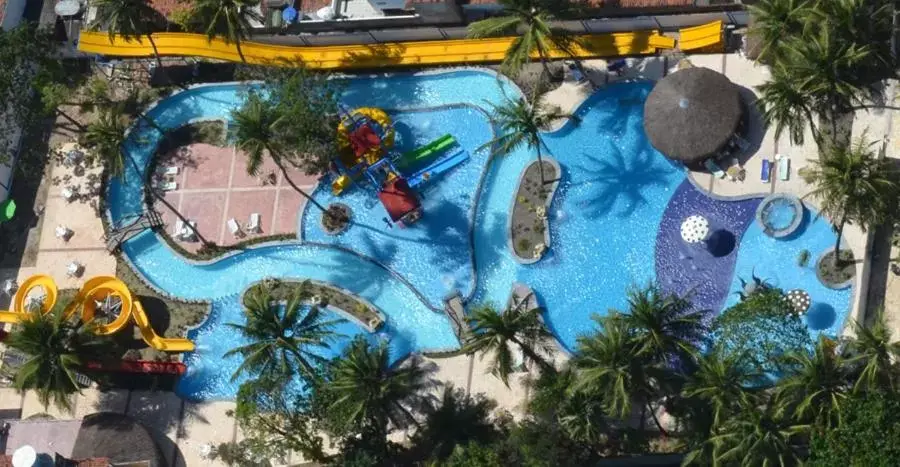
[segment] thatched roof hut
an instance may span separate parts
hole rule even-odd
[[[659,81],[646,100],[644,110],[644,129],[652,145],[668,157],[689,164],[694,164],[714,155],[728,143],[737,130],[743,115],[743,107],[738,88],[724,75],[703,67],[692,67],[677,71]]]
[[[84,418],[75,441],[71,457],[75,459],[96,458],[108,458],[110,462],[115,464],[144,461],[148,461],[150,467],[161,467],[167,464],[152,436],[144,426],[127,416],[115,413],[95,413]]]

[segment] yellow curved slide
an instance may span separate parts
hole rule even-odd
[[[98,276],[88,280],[65,309],[65,316],[70,317],[80,309],[82,321],[88,322],[94,319],[98,302],[112,296],[118,296],[121,301],[121,309],[119,315],[111,322],[96,328],[95,333],[102,335],[109,335],[123,330],[131,319],[140,330],[142,337],[149,346],[157,350],[173,352],[185,352],[194,350],[193,341],[181,338],[163,338],[155,333],[139,301],[135,300],[127,287],[122,281],[110,276]],[[13,309],[9,311],[0,311],[0,322],[16,323],[29,318],[30,314],[25,302],[30,291],[38,287],[43,288],[45,295],[41,309],[41,313],[47,313],[52,309],[58,299],[58,289],[52,277],[45,275],[35,275],[26,279],[13,297]]]
[[[323,46],[287,46],[247,42],[241,43],[244,56],[248,63],[273,65],[302,63],[309,68],[330,69],[345,69],[413,65],[435,65],[498,62],[502,60],[514,37],[501,38],[403,42],[367,45]],[[653,30],[578,36],[574,54],[580,58],[625,56],[655,54],[658,49],[674,48],[674,40]],[[241,61],[234,44],[228,44],[220,39],[208,40],[205,35],[182,33],[155,33],[153,37],[160,55],[177,56],[195,56],[232,61]],[[151,57],[155,53],[147,40],[128,41],[117,35],[112,41],[106,32],[81,31],[77,48],[82,52],[124,57]],[[556,50],[550,52],[551,58],[567,58],[567,54]]]
[[[687,51],[724,46],[722,29],[723,21],[715,21],[703,25],[680,29],[678,44],[680,50]]]

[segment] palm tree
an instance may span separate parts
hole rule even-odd
[[[660,432],[666,433],[656,416],[653,401],[657,399],[660,382],[667,380],[671,375],[671,371],[652,363],[647,356],[641,354],[639,345],[633,338],[633,331],[627,327],[625,320],[613,313],[605,317],[593,317],[603,329],[590,335],[578,337],[576,354],[573,358],[573,365],[578,371],[577,380],[571,390],[592,394],[603,394],[606,412],[610,415],[624,419],[630,415],[633,401],[641,405],[641,426],[643,426],[648,409]]]
[[[803,175],[804,179],[815,188],[807,195],[819,199],[821,212],[829,216],[834,223],[837,234],[835,244],[835,259],[840,260],[839,251],[844,227],[848,223],[855,223],[865,230],[884,222],[894,213],[900,190],[897,180],[897,172],[889,160],[877,157],[870,150],[871,145],[865,141],[865,137],[861,137],[856,143],[848,147],[836,146],[817,160],[812,161],[812,165]]]
[[[892,392],[896,389],[899,371],[896,362],[900,355],[900,342],[893,342],[891,332],[887,325],[882,311],[878,311],[871,325],[867,326],[854,321],[855,339],[850,340],[848,347],[848,360],[857,377],[853,388],[855,392],[864,391],[875,391],[879,390]]]
[[[136,174],[141,174],[142,170],[126,149],[125,144],[128,138],[127,131],[131,124],[127,118],[121,112],[119,106],[102,107],[97,118],[89,124],[83,138],[84,145],[92,150],[91,155],[99,159],[113,177],[125,178],[125,164],[129,162]],[[147,190],[153,198],[163,204],[179,219],[187,226],[189,222],[160,192],[148,185]],[[208,245],[212,244],[197,230],[193,230],[202,244]],[[142,114],[142,118],[157,129],[161,134],[165,135],[162,129],[158,128],[152,120]]]
[[[247,154],[247,174],[256,175],[267,154],[280,170],[284,179],[290,184],[293,189],[322,211],[325,215],[329,215],[329,211],[311,196],[294,183],[287,171],[285,165],[288,161],[283,150],[282,139],[283,128],[286,124],[284,116],[279,112],[278,107],[266,102],[258,93],[250,93],[243,106],[233,111],[232,116],[235,129],[235,145]]]
[[[475,441],[489,444],[498,433],[491,420],[491,414],[496,407],[496,402],[482,396],[472,397],[460,389],[454,389],[451,385],[444,388],[440,405],[435,409],[427,414],[420,430],[416,431],[411,441],[417,458],[433,461],[441,461],[449,457],[455,448]]]
[[[563,29],[552,26],[552,22],[560,16],[564,16],[573,9],[572,5],[564,1],[551,6],[546,1],[536,0],[500,0],[503,11],[501,16],[490,17],[473,23],[468,26],[468,37],[475,39],[504,36],[517,36],[507,50],[500,71],[509,76],[516,76],[536,52],[546,74],[550,77],[548,62],[551,52],[560,51],[572,57],[573,37]]]
[[[758,59],[769,62],[776,62],[779,55],[779,46],[783,45],[783,41],[787,35],[800,34],[811,25],[809,21],[813,10],[812,0],[762,0],[752,5],[748,5],[752,20],[749,34],[753,36],[759,41],[760,47]]]
[[[809,126],[815,142],[820,144],[821,140],[813,109],[814,104],[810,98],[796,82],[799,77],[782,63],[777,63],[770,68],[771,72],[770,79],[757,87],[762,116],[767,126],[774,126],[774,135],[777,140],[786,129],[791,142],[795,144],[803,144],[805,129]]]
[[[79,393],[84,386],[77,379],[77,370],[90,361],[103,361],[112,355],[111,342],[108,338],[96,335],[92,326],[79,320],[70,320],[65,316],[63,304],[58,304],[45,315],[40,309],[32,310],[29,319],[21,320],[6,342],[9,347],[27,354],[28,358],[22,366],[17,368],[13,380],[13,386],[19,391],[34,390],[45,409],[51,402],[59,408],[70,411],[72,407],[70,398],[72,394]]]
[[[552,365],[546,358],[553,353],[552,341],[553,336],[546,328],[540,316],[543,310],[539,308],[525,310],[524,305],[528,302],[524,301],[518,305],[511,307],[501,312],[489,305],[480,306],[471,311],[467,319],[468,324],[471,331],[463,347],[463,352],[472,353],[491,354],[492,358],[490,365],[491,373],[500,379],[508,388],[510,375],[514,370],[514,354],[518,349],[523,355],[523,366],[527,367],[529,363],[536,363],[543,369],[551,369]]]
[[[246,62],[241,46],[242,41],[253,35],[251,22],[262,22],[263,18],[257,10],[259,0],[196,0],[193,6],[192,15],[194,21],[201,25],[209,40],[219,37],[223,39],[227,44],[234,43],[242,62]]]
[[[643,288],[629,290],[628,295],[628,311],[614,314],[625,321],[625,326],[633,332],[639,354],[647,356],[653,361],[663,365],[672,363],[675,358],[682,363],[688,363],[698,352],[698,347],[708,331],[703,323],[703,312],[693,311],[690,300],[662,292],[656,285],[650,285]]]
[[[698,361],[697,369],[687,376],[682,392],[686,399],[697,402],[697,404],[710,412],[710,428],[714,429],[720,426],[735,413],[739,412],[742,408],[754,406],[756,391],[753,387],[758,384],[761,375],[752,370],[752,365],[745,364],[741,355],[725,354],[719,351],[712,351],[702,356]]]
[[[846,399],[849,387],[846,382],[844,360],[837,348],[835,342],[823,336],[819,340],[812,354],[808,352],[794,352],[786,356],[794,372],[780,379],[776,387],[776,400],[786,417],[792,416],[799,422],[811,423],[817,421],[830,427],[839,425],[841,421],[840,411],[842,403]]]
[[[571,114],[562,112],[560,108],[548,104],[542,99],[543,95],[537,88],[533,93],[530,102],[523,98],[515,99],[506,99],[504,103],[500,105],[491,104],[493,108],[491,117],[492,123],[498,130],[498,135],[481,148],[491,147],[491,156],[505,156],[524,147],[537,151],[537,157],[539,164],[540,179],[543,186],[547,183],[544,176],[542,153],[543,149],[547,149],[540,136],[541,132],[549,131],[558,119],[578,119]]]
[[[682,465],[728,465],[772,467],[790,467],[803,464],[800,457],[792,442],[792,438],[804,432],[806,427],[792,424],[786,417],[779,416],[773,404],[769,403],[764,407],[747,407],[739,414],[726,420],[718,432],[699,448],[689,453],[683,461]],[[710,459],[703,459],[708,455]]]
[[[163,68],[160,55],[153,37],[153,33],[162,18],[159,12],[155,10],[149,0],[96,0],[91,4],[96,7],[96,16],[92,26],[98,29],[106,27],[111,42],[116,35],[124,36],[126,41],[136,40],[140,41],[142,36],[146,36],[153,49],[157,64],[161,70]]]
[[[378,439],[384,440],[390,426],[401,428],[411,423],[418,425],[412,412],[427,405],[426,392],[432,385],[426,371],[415,357],[392,365],[387,342],[371,345],[361,336],[351,342],[340,358],[333,360],[330,369],[330,379],[322,385],[333,401],[328,408],[329,413],[340,414],[338,422],[345,431],[374,433]]]
[[[338,336],[331,328],[344,320],[326,320],[318,306],[307,308],[302,304],[310,298],[308,294],[299,290],[294,292],[283,305],[274,300],[269,289],[263,286],[247,293],[245,297],[245,312],[246,320],[245,324],[226,323],[251,342],[229,351],[223,356],[241,355],[244,360],[232,376],[233,381],[246,372],[257,377],[284,381],[298,373],[308,379],[316,378],[318,364],[327,361],[314,350],[329,348],[329,340]]]

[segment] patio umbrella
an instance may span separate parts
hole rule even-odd
[[[708,236],[710,230],[708,220],[702,216],[698,215],[692,215],[684,220],[681,226],[681,235],[684,241],[688,243],[696,243],[703,242]]]
[[[8,221],[12,219],[16,211],[16,205],[15,201],[11,199],[8,199],[0,203],[0,222],[4,222]]]
[[[298,11],[294,7],[289,6],[283,10],[282,15],[283,18],[286,23],[291,23],[295,21],[298,16]]]
[[[785,296],[792,306],[797,314],[802,314],[810,308],[811,302],[810,295],[805,290],[799,289],[794,289],[787,292]]]
[[[743,116],[743,106],[738,88],[725,75],[703,67],[691,67],[679,70],[658,81],[646,100],[644,107],[644,130],[653,146],[668,157],[686,164],[696,164],[717,153],[728,143],[736,131]]]

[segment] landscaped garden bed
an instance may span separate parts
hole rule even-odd
[[[856,273],[856,264],[855,257],[851,249],[841,249],[839,258],[836,254],[834,250],[830,250],[820,257],[816,265],[816,272],[819,279],[825,286],[834,289],[842,289],[851,286]]]
[[[310,280],[294,280],[266,279],[251,286],[243,293],[244,298],[250,292],[261,287],[268,287],[272,299],[279,301],[288,299],[292,294],[297,293],[315,298],[315,302],[322,307],[336,309],[358,321],[371,331],[377,330],[384,322],[384,317],[373,305],[351,292],[316,281]]]
[[[532,263],[540,260],[550,243],[548,217],[548,210],[554,194],[558,185],[561,172],[558,163],[553,160],[544,159],[543,164],[543,178],[540,172],[540,166],[536,160],[523,171],[515,197],[510,226],[510,237],[512,249],[515,256],[521,263]]]

